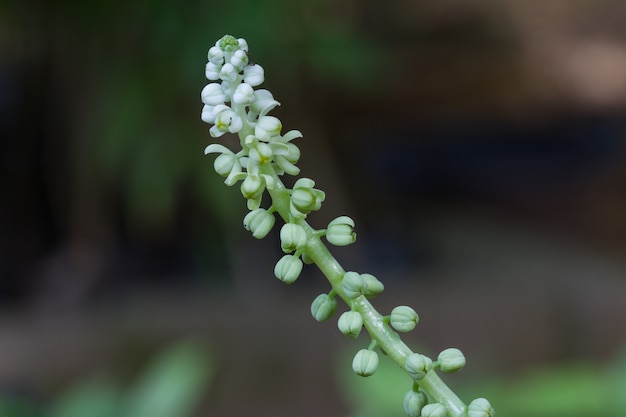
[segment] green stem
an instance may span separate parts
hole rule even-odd
[[[364,325],[373,341],[392,359],[403,368],[407,357],[414,352],[404,343],[396,332],[386,322],[381,314],[376,310],[365,296],[360,296],[355,299],[348,298],[343,290],[341,283],[345,271],[328,249],[314,229],[303,219],[295,221],[307,231],[308,240],[304,252],[315,263],[331,284],[333,291],[341,297],[344,302],[354,310],[361,313]],[[450,417],[461,417],[466,415],[466,406],[458,397],[440,378],[432,369],[424,378],[416,382],[425,393],[437,402],[444,404]],[[275,182],[274,189],[268,190],[272,200],[272,204],[285,222],[289,221],[290,215],[289,203],[290,195],[288,190],[270,165],[262,165],[260,169],[262,173],[272,176]]]

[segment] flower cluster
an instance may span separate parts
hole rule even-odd
[[[248,56],[248,46],[246,40],[227,35],[220,39],[209,51],[205,72],[206,77],[210,82],[201,90],[201,99],[204,105],[201,114],[201,119],[212,126],[209,130],[211,136],[217,138],[227,133],[239,134],[242,150],[235,153],[225,146],[218,144],[212,144],[206,147],[205,154],[214,153],[220,154],[215,160],[214,165],[216,172],[226,178],[225,183],[230,186],[242,180],[241,193],[248,201],[248,207],[252,210],[259,208],[264,189],[273,187],[274,181],[267,172],[262,172],[261,166],[271,165],[277,174],[297,175],[299,171],[296,165],[300,157],[300,149],[290,141],[303,136],[299,131],[293,130],[281,136],[282,124],[278,118],[267,114],[280,104],[267,89],[254,89],[264,83],[264,70],[259,64],[250,64]]]
[[[223,37],[209,49],[205,73],[209,83],[202,89],[201,98],[204,105],[200,119],[211,125],[209,132],[212,137],[219,138],[228,133],[238,135],[241,150],[235,151],[221,144],[213,143],[206,147],[205,154],[217,153],[214,163],[215,170],[229,187],[241,181],[240,192],[247,200],[249,212],[244,218],[243,225],[256,238],[261,239],[267,236],[275,224],[275,214],[279,214],[285,222],[279,233],[283,257],[275,264],[274,275],[288,285],[297,280],[306,264],[316,263],[327,277],[332,287],[330,291],[317,296],[311,305],[311,313],[317,321],[330,320],[337,308],[337,295],[348,305],[349,310],[341,314],[337,324],[340,332],[355,340],[366,328],[371,340],[369,346],[358,351],[352,362],[353,371],[358,375],[368,377],[376,371],[379,361],[378,350],[393,358],[413,380],[413,387],[404,397],[404,410],[409,417],[492,417],[495,413],[488,401],[479,397],[466,406],[438,378],[434,370],[456,372],[465,366],[465,356],[456,348],[444,349],[435,361],[422,354],[407,351],[396,332],[411,332],[419,322],[419,315],[409,306],[396,306],[387,317],[380,315],[368,301],[384,290],[384,285],[373,275],[351,271],[345,272],[321,241],[322,236],[329,243],[336,246],[345,246],[356,242],[355,223],[350,217],[340,216],[331,221],[324,230],[315,230],[305,221],[309,214],[320,209],[326,194],[315,187],[315,182],[308,178],[299,178],[289,190],[278,177],[284,174],[297,175],[300,150],[291,142],[303,135],[295,129],[282,135],[282,122],[268,113],[280,104],[268,90],[258,88],[264,81],[264,71],[261,65],[250,63],[247,41],[228,35]],[[261,207],[263,197],[267,192],[273,201],[267,209]],[[437,385],[437,392],[427,389]]]

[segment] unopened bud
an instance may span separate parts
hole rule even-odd
[[[334,313],[337,307],[337,301],[332,297],[327,294],[320,294],[312,303],[311,308],[311,312],[313,316],[318,322],[322,322],[328,320]]]
[[[336,246],[346,246],[356,241],[356,234],[353,229],[355,225],[354,221],[349,216],[340,216],[329,223],[327,227],[326,236],[328,242]]]
[[[432,360],[425,356],[418,353],[413,353],[406,358],[405,365],[404,367],[407,373],[415,380],[419,380],[423,378],[426,374],[432,367]]]
[[[408,332],[414,329],[419,319],[418,314],[411,307],[405,306],[398,306],[393,309],[390,316],[390,323],[392,327],[398,331],[403,332]]]
[[[464,367],[466,362],[466,358],[460,350],[456,348],[449,348],[442,351],[438,356],[436,364],[442,372],[454,372],[458,371]]]
[[[251,231],[254,237],[258,239],[264,238],[271,230],[275,222],[275,216],[271,213],[264,209],[260,208],[251,211],[244,217],[243,224],[245,229]]]
[[[363,324],[363,322],[361,314],[355,311],[348,311],[343,313],[340,317],[338,321],[338,327],[341,332],[345,335],[351,338],[356,338],[360,334]]]
[[[293,255],[284,255],[277,263],[274,270],[275,276],[282,281],[288,284],[294,283],[299,276],[303,268],[303,263],[300,258]]]
[[[355,356],[352,364],[353,370],[357,375],[365,377],[370,376],[376,371],[378,365],[379,359],[377,353],[371,350],[365,349],[361,349]]]

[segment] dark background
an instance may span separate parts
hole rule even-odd
[[[414,336],[430,355],[452,344],[464,349],[472,365],[467,374],[516,375],[524,369],[580,360],[606,365],[619,353],[626,333],[626,33],[626,4],[616,1],[391,2],[255,0],[221,2],[127,1],[1,2],[0,11],[0,384],[45,405],[74,382],[103,369],[131,376],[164,344],[193,336],[216,348],[222,365],[201,415],[292,414],[296,403],[301,415],[350,413],[350,408],[336,391],[330,364],[338,353],[361,347],[335,337],[334,324],[317,325],[309,316],[309,302],[328,288],[319,272],[310,267],[294,286],[286,288],[271,273],[281,251],[275,234],[259,243],[240,227],[246,206],[236,187],[226,188],[202,150],[213,140],[199,117],[207,49],[226,32],[248,40],[252,59],[265,67],[267,87],[283,105],[274,111],[286,128],[303,131],[301,171],[328,194],[322,210],[309,218],[318,229],[341,213],[356,219],[358,243],[334,252],[347,269],[376,274],[388,287],[380,302],[382,312],[398,304],[413,305],[423,319]],[[237,401],[242,378],[253,393],[249,401]],[[267,384],[268,372],[277,380]]]

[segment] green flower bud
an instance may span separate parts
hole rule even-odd
[[[346,246],[355,242],[356,238],[356,234],[353,230],[355,223],[349,216],[340,216],[329,223],[327,227],[326,236],[328,242],[336,246]]]
[[[251,199],[253,200],[259,198],[262,194],[265,188],[264,181],[259,176],[248,174],[241,185],[241,192],[243,196],[247,199]]]
[[[337,307],[337,301],[332,297],[327,294],[320,294],[313,302],[311,306],[311,311],[312,315],[318,322],[322,322],[328,320],[334,313]]]
[[[250,211],[244,218],[243,223],[244,229],[251,231],[254,237],[258,239],[264,238],[271,230],[275,222],[275,215],[264,209],[261,208]]]
[[[303,268],[303,263],[300,258],[293,255],[284,255],[277,263],[274,270],[275,276],[282,281],[288,284],[294,283],[299,276]]]
[[[214,168],[217,173],[223,177],[227,177],[232,171],[238,167],[238,159],[235,154],[229,153],[223,153],[216,158],[214,162]]]
[[[362,276],[356,272],[349,271],[344,274],[342,281],[342,287],[347,297],[351,298],[355,298],[361,295],[365,292],[366,288],[366,283]]]
[[[281,229],[280,233],[280,237],[282,250],[286,253],[292,252],[302,248],[306,245],[307,239],[307,235],[305,229],[301,226],[296,224],[290,223],[285,223]]]
[[[465,366],[466,360],[463,354],[459,349],[455,348],[449,348],[442,351],[438,356],[436,364],[442,372],[455,372],[460,370]]]
[[[340,317],[338,321],[338,327],[341,332],[345,335],[351,338],[356,338],[360,334],[363,324],[363,322],[361,314],[355,311],[348,311],[343,313]]]
[[[239,43],[238,41],[234,36],[230,35],[225,35],[217,42],[217,46],[219,46],[222,50],[230,52],[235,50],[239,47]]]
[[[417,353],[413,353],[407,357],[405,363],[404,367],[407,373],[415,380],[419,380],[423,378],[426,374],[432,367],[432,360],[425,356]]]
[[[353,370],[357,375],[365,377],[370,376],[376,371],[379,361],[377,353],[371,350],[365,349],[361,349],[355,356],[353,360],[352,366]]]
[[[439,403],[434,403],[432,404],[428,404],[423,407],[421,413],[421,417],[447,417],[447,412],[446,408],[443,404]]]
[[[314,261],[304,252],[301,257],[302,261],[306,264],[309,265],[314,263]]]
[[[418,314],[411,307],[405,306],[398,306],[393,309],[391,313],[390,319],[390,323],[393,328],[398,331],[403,332],[408,332],[414,329],[419,319]]]
[[[406,393],[404,397],[403,404],[404,410],[408,417],[420,417],[422,408],[426,405],[428,401],[427,397],[424,392],[420,391],[415,391],[411,390]]]
[[[363,294],[368,298],[373,298],[384,290],[384,286],[382,282],[378,280],[375,276],[366,273],[360,275],[364,279],[366,286],[365,290]]]
[[[303,217],[312,211],[320,209],[321,205],[325,198],[325,194],[323,191],[313,188],[314,184],[315,184],[313,180],[306,178],[300,178],[295,182],[293,189],[290,202],[290,211],[293,216],[299,218]]]
[[[479,398],[474,400],[469,404],[468,409],[468,417],[495,417],[495,411],[489,402],[489,401],[483,398]]]

